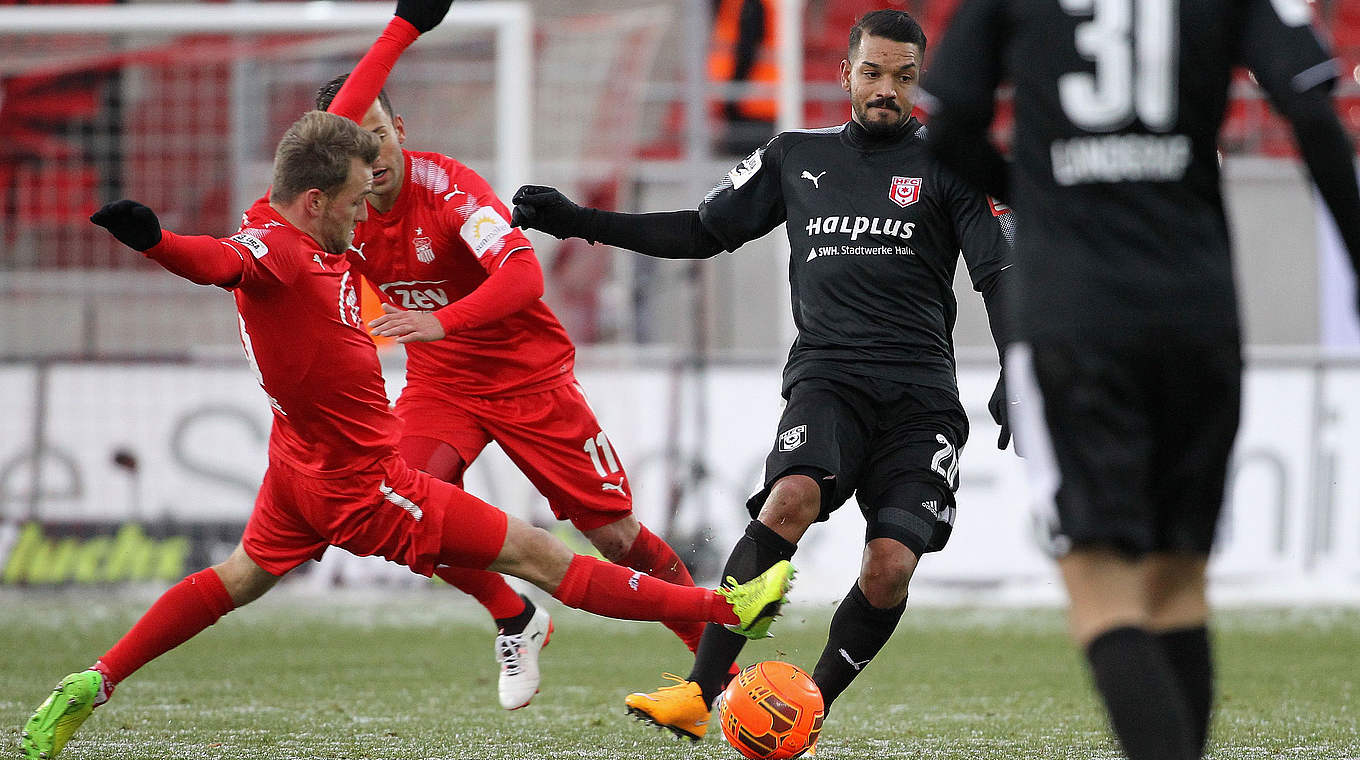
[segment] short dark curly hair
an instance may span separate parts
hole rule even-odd
[[[892,9],[881,9],[864,14],[850,30],[847,60],[854,60],[863,36],[875,36],[898,42],[913,43],[919,46],[923,57],[927,46],[927,38],[920,24],[908,12]]]

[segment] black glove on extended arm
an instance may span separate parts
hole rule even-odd
[[[90,217],[90,221],[109,230],[120,242],[137,251],[146,251],[161,242],[162,232],[157,216],[150,208],[136,201],[123,199],[105,205]]]
[[[576,237],[634,251],[652,257],[672,259],[696,259],[709,258],[724,250],[723,246],[704,226],[697,210],[688,210],[634,214],[579,207],[554,188],[539,186],[523,186],[513,197],[514,210],[512,220],[514,226],[540,230],[559,238]]]
[[[561,239],[576,237],[584,238],[593,243],[594,239],[588,237],[586,210],[574,203],[554,187],[524,185],[513,196],[512,226],[528,229],[536,229]]]
[[[453,0],[397,0],[395,15],[405,20],[423,34],[435,28],[443,19],[447,13]]]

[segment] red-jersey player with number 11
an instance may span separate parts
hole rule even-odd
[[[405,126],[382,87],[399,50],[380,39],[350,75],[338,76],[318,91],[316,107],[353,119],[382,138],[367,221],[359,223],[349,255],[351,266],[377,287],[387,313],[372,322],[374,334],[393,337],[407,348],[406,385],[395,407],[405,426],[399,450],[410,465],[460,486],[465,469],[493,439],[547,499],[556,518],[570,520],[609,560],[677,584],[693,585],[687,569],[673,549],[634,518],[627,475],[573,374],[575,349],[562,325],[543,301],[544,277],[529,240],[509,224],[510,212],[480,175],[449,156],[403,149]],[[549,616],[515,591],[496,573],[446,566],[437,576],[478,599],[497,621],[495,652],[501,667],[498,698],[506,710],[527,706],[539,687],[538,653],[552,631]],[[668,622],[669,626],[693,652],[703,631],[700,623]]]

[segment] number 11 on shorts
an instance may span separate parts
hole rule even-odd
[[[606,477],[620,469],[611,446],[604,432],[600,431],[595,437],[586,439],[582,449],[589,455],[596,471],[602,478]]]

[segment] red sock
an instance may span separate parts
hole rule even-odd
[[[640,530],[635,540],[624,556],[619,560],[619,564],[648,573],[655,578],[678,585],[693,586],[693,580],[685,565],[671,547],[659,537],[649,531],[646,526],[640,525]],[[691,652],[696,652],[703,630],[703,624],[698,622],[663,621],[664,625],[675,633],[685,644]]]
[[[553,595],[565,604],[603,616],[633,620],[710,622],[734,625],[738,620],[727,601],[711,589],[681,586],[662,581],[643,573],[582,555],[575,555],[560,586]]]
[[[124,679],[153,659],[185,642],[214,623],[235,606],[216,572],[209,568],[190,575],[166,591],[122,638],[99,659],[100,671],[115,684]]]
[[[511,588],[501,575],[493,572],[445,565],[435,569],[435,575],[462,591],[472,596],[487,609],[494,619],[512,618],[524,612],[525,606],[523,598]]]

